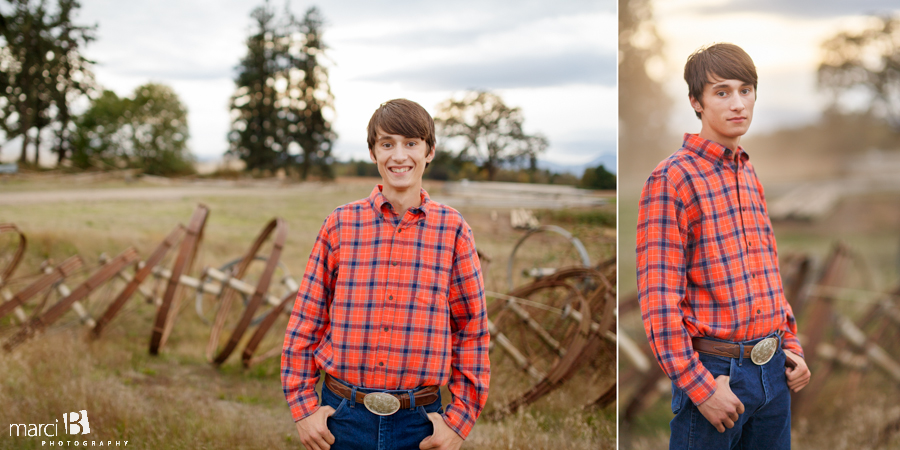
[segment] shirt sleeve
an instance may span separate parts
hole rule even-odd
[[[329,324],[327,309],[333,296],[337,265],[337,252],[330,239],[329,230],[334,222],[332,214],[324,223],[318,235],[308,261],[287,327],[283,348],[281,368],[281,375],[283,390],[294,421],[298,421],[318,410],[318,399],[315,391],[319,370],[314,357],[314,353],[318,347]]]
[[[645,331],[652,350],[661,368],[678,388],[682,389],[696,405],[703,403],[714,393],[716,386],[713,376],[702,364],[691,343],[691,337],[683,325],[683,312],[681,308],[685,298],[687,280],[685,250],[689,244],[688,220],[685,203],[679,195],[668,174],[655,172],[646,183],[641,194],[637,231],[636,263],[639,299]]]
[[[442,415],[448,426],[465,440],[486,403],[490,373],[490,364],[488,351],[489,337],[482,273],[471,230],[464,222],[456,239],[454,263],[451,273],[451,283],[449,293],[449,304],[451,316],[452,347],[451,370],[449,389],[454,397]]]

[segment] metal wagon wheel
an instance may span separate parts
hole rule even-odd
[[[552,274],[562,268],[575,266],[590,267],[591,261],[587,251],[581,241],[563,228],[553,225],[545,225],[529,231],[516,243],[510,255],[507,267],[507,275],[508,289],[512,290],[521,285]]]
[[[195,300],[195,310],[201,321],[211,327],[215,318],[216,307],[223,293],[221,287],[227,283],[242,288],[236,292],[245,308],[249,303],[253,293],[252,289],[256,286],[262,271],[268,259],[264,256],[258,255],[253,259],[246,275],[239,280],[231,281],[231,270],[244,258],[237,258],[228,262],[213,270],[207,268],[200,277],[200,284],[215,286],[219,291],[218,295],[211,294],[202,288],[197,290]],[[273,298],[282,299],[290,288],[285,284],[285,280],[293,280],[284,262],[278,261],[272,278],[273,282],[269,290],[269,299],[261,306],[261,310],[256,314],[251,322],[251,326],[257,326],[268,313],[271,308],[278,307]]]
[[[244,335],[253,323],[258,311],[263,310],[266,303],[277,305],[282,302],[282,298],[274,298],[269,292],[287,236],[287,224],[282,218],[275,218],[266,225],[248,251],[232,268],[227,274],[219,272],[220,280],[223,284],[221,300],[217,303],[217,308],[206,350],[208,360],[215,365],[221,365],[238,346]],[[252,286],[252,290],[244,290],[253,293],[243,308],[233,308],[232,304],[242,289],[235,286],[237,280],[244,281],[248,277],[254,278],[255,282],[246,286]],[[272,236],[271,248],[262,265],[253,265],[263,245]],[[251,272],[251,266],[256,267]],[[227,340],[221,339],[227,335]]]
[[[0,288],[3,288],[8,283],[22,259],[27,243],[25,236],[13,223],[0,223]],[[6,300],[0,296],[0,303]],[[13,241],[19,241],[14,246]],[[11,249],[15,247],[15,251]]]
[[[242,364],[246,368],[271,358],[281,355],[284,341],[285,332],[290,316],[292,305],[299,287],[292,278],[286,278],[284,283],[287,289],[280,304],[270,309],[256,328],[246,345],[242,353]]]
[[[165,344],[173,328],[176,316],[180,309],[182,287],[179,283],[181,275],[189,273],[193,262],[196,256],[209,212],[209,208],[200,203],[195,209],[180,245],[179,250],[170,274],[162,301],[158,308],[151,335],[149,350],[150,355],[158,355],[160,350]]]
[[[80,256],[75,255],[55,266],[47,262],[43,263],[36,277],[29,277],[30,281],[27,285],[17,287],[13,293],[0,306],[0,334],[10,334],[17,328],[43,312],[47,305],[53,304],[65,295],[61,288],[64,281],[80,272],[84,263]]]
[[[93,327],[96,323],[84,305],[91,293],[105,284],[128,265],[137,261],[139,256],[134,247],[130,247],[104,264],[93,270],[89,276],[79,284],[70,290],[60,291],[61,299],[50,306],[44,311],[35,315],[22,325],[16,333],[4,342],[3,349],[7,351],[11,350],[36,334],[57,322],[71,310],[77,315],[81,323]]]
[[[266,301],[262,303],[249,324],[255,329],[242,354],[243,366],[248,367],[280,354],[284,338],[283,332],[286,327],[290,311],[289,302],[295,298],[298,287],[285,265],[279,261],[272,277],[268,295]],[[248,306],[252,296],[252,290],[248,295],[247,288],[255,288],[268,260],[265,256],[256,256],[242,280],[227,281],[242,288],[237,294],[244,307]],[[202,321],[208,325],[213,325],[221,295],[203,294],[203,290],[198,290],[195,305],[196,312]],[[219,288],[222,284],[222,274],[228,274],[233,266],[239,262],[240,258],[222,265],[213,275],[208,269],[201,278],[202,283],[211,284]],[[228,316],[222,328],[228,329],[238,321],[243,310],[236,307]]]
[[[612,306],[604,292],[605,288],[586,289],[585,280],[596,280],[602,278],[602,274],[590,268],[560,269],[553,274],[504,294],[489,293],[490,301],[488,306],[489,326],[492,337],[491,351],[492,379],[493,417],[498,417],[538,400],[571,377],[577,369],[585,363],[584,354],[594,336],[604,327],[608,328],[612,320]],[[581,401],[601,393],[588,392],[590,387],[585,387]],[[602,323],[594,322],[600,314],[593,311],[604,311],[607,317],[601,318]]]

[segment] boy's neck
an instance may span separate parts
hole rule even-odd
[[[700,132],[698,135],[699,137],[719,144],[735,152],[736,152],[740,144],[741,136],[733,137],[729,137],[723,136],[717,133],[711,132],[705,127],[702,127]]]
[[[408,209],[421,206],[421,182],[402,190],[396,190],[386,183],[383,184],[382,193],[386,200],[393,206],[394,210],[402,219]]]

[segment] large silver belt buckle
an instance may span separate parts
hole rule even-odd
[[[758,365],[763,365],[769,362],[776,352],[778,345],[778,339],[774,337],[769,337],[754,345],[750,355],[752,362]]]
[[[367,393],[364,398],[364,404],[367,409],[374,414],[382,416],[392,415],[400,409],[400,401],[396,396],[382,392]]]

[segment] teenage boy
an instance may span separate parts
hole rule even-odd
[[[371,160],[375,163],[384,183],[375,187],[367,198],[336,208],[326,219],[314,244],[287,328],[282,360],[282,385],[301,440],[308,449],[458,449],[471,430],[486,401],[489,381],[488,334],[482,275],[471,228],[457,211],[432,201],[422,186],[423,171],[435,156],[434,121],[421,105],[403,98],[381,104],[368,123],[368,142]],[[447,383],[453,398],[443,413],[439,387]],[[317,401],[315,389],[320,369],[325,372],[321,403]]]
[[[685,134],[682,148],[656,166],[642,190],[637,231],[637,275],[644,330],[659,364],[673,382],[673,392],[670,449],[790,449],[790,391],[797,392],[808,383],[810,374],[805,364],[792,311],[784,296],[779,272],[776,245],[761,185],[739,140],[749,129],[757,96],[757,73],[750,56],[733,44],[715,44],[696,51],[687,60],[684,76],[689,88],[689,101],[702,123],[699,135]]]

